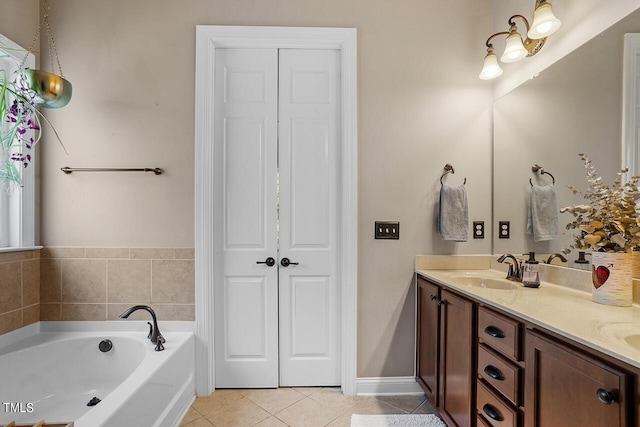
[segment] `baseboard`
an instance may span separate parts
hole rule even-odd
[[[420,395],[424,393],[416,381],[414,377],[367,377],[363,378],[357,378],[356,383],[356,394],[362,396],[406,395]]]

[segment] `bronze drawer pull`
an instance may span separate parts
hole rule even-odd
[[[483,411],[486,415],[492,419],[500,422],[504,420],[504,417],[496,407],[488,403],[487,403],[482,407]]]
[[[499,328],[495,326],[487,326],[484,330],[484,332],[492,337],[497,338],[505,338],[506,336],[504,332]]]
[[[610,405],[615,402],[617,401],[615,394],[604,389],[601,388],[596,391],[596,394],[601,403],[602,403],[606,405]]]
[[[496,367],[492,365],[487,365],[483,370],[485,374],[486,374],[493,379],[499,381],[504,381],[505,378],[502,372]]]

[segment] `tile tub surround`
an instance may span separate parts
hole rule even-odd
[[[111,248],[45,247],[40,253],[40,320],[46,321],[59,320],[120,320],[118,315],[131,306],[137,304],[151,305],[160,320],[194,320],[195,287],[194,248]],[[129,319],[148,320],[148,314],[140,311],[131,315]]]
[[[40,269],[39,250],[32,251],[8,252],[0,253],[0,335],[39,321],[40,315],[40,296],[39,283]]]

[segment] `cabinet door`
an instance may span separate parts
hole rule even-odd
[[[442,290],[441,295],[442,299],[440,356],[439,411],[449,426],[465,427],[475,425],[476,418],[475,409],[475,366],[476,362],[475,349],[475,331],[473,303],[446,290]]]
[[[417,316],[417,377],[418,381],[425,393],[427,398],[434,406],[438,406],[437,395],[438,369],[439,360],[438,347],[439,319],[439,312],[440,288],[433,284],[419,277],[417,278],[418,287],[418,291],[417,299],[418,303]]]
[[[630,425],[629,408],[631,395],[628,390],[629,384],[628,375],[612,366],[606,364],[534,332],[526,331],[526,383],[525,394],[526,404],[525,423],[526,427],[551,427],[555,426],[570,427],[609,427]]]

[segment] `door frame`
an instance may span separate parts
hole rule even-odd
[[[195,332],[196,338],[195,361],[195,375],[196,393],[200,396],[209,395],[215,388],[214,323],[214,280],[220,280],[221,270],[216,261],[220,258],[222,239],[218,234],[222,227],[221,183],[216,180],[214,157],[214,126],[213,122],[215,93],[214,82],[215,50],[219,48],[269,48],[336,49],[341,51],[341,163],[339,167],[341,176],[340,215],[340,258],[341,366],[341,388],[344,395],[355,395],[357,369],[357,281],[358,273],[357,240],[357,56],[356,48],[357,34],[354,28],[229,26],[198,25],[196,31],[195,138]]]

